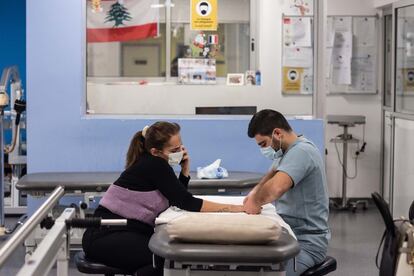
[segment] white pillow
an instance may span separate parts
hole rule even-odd
[[[172,220],[166,225],[166,230],[171,240],[183,242],[200,243],[225,244],[264,244],[269,243],[278,239],[282,230],[280,224],[264,216],[258,215],[236,214],[193,213],[191,213]]]

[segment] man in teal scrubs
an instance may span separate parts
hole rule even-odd
[[[289,261],[286,266],[287,276],[299,275],[311,267],[325,260],[330,233],[328,225],[329,205],[324,164],[319,151],[315,145],[306,138],[296,135],[283,115],[275,110],[262,110],[254,115],[249,124],[248,131],[248,136],[255,139],[263,155],[267,157],[273,161],[272,168],[248,195],[244,202],[246,212],[252,214],[260,213],[262,205],[275,201],[277,213],[290,225],[298,240],[301,250],[296,259],[296,272],[294,269],[293,260]]]

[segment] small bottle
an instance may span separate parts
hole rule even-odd
[[[261,75],[260,70],[257,70],[255,74],[256,85],[259,85],[260,87],[261,83]]]

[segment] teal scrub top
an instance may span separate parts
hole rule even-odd
[[[293,182],[293,186],[275,202],[277,212],[291,227],[301,245],[301,248],[314,253],[316,258],[323,258],[326,253],[330,232],[328,225],[329,207],[329,202],[324,164],[319,151],[315,145],[310,141],[303,137],[299,137],[285,152],[281,159],[274,164],[274,170],[284,172],[289,175]]]

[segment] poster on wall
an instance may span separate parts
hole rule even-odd
[[[373,67],[373,59],[369,57],[365,58],[364,56],[359,58],[352,58],[352,63],[351,68],[352,74],[352,84],[348,88],[348,92],[367,92],[375,90],[375,71]]]
[[[311,67],[309,68],[304,68],[303,74],[302,77],[302,81],[301,94],[312,94],[313,92],[313,78],[314,80],[313,72],[313,68]]]
[[[326,47],[331,48],[334,46],[334,37],[335,31],[333,22],[333,18],[332,17],[328,17],[327,20],[326,41]]]
[[[283,76],[282,80],[283,82],[282,89],[284,93],[296,93],[301,92],[302,86],[302,82],[303,78],[304,68],[292,67],[283,67]]]
[[[312,67],[313,55],[313,49],[311,48],[288,47],[287,47],[284,47],[283,52],[283,65],[289,67]]]
[[[294,16],[312,16],[313,14],[313,0],[287,0],[283,1],[283,12],[285,15]]]
[[[284,15],[282,19],[282,35],[283,41],[282,70],[283,74],[282,79],[282,93],[287,94],[312,94],[313,90],[313,61],[312,18],[305,16],[300,17],[296,16],[286,16]]]
[[[352,83],[351,76],[352,45],[352,33],[347,31],[345,32],[335,32],[334,44],[331,62],[333,66],[332,79],[334,84],[340,85],[344,84],[349,85]]]
[[[336,32],[352,32],[352,17],[348,16],[346,17],[333,17],[333,28],[335,31]]]
[[[377,93],[376,69],[377,57],[377,28],[378,18],[375,16],[335,16],[327,18],[327,29],[328,29],[326,50],[325,51],[326,57],[325,61],[327,70],[326,75],[329,93],[369,94],[373,94]]]
[[[182,58],[178,60],[178,83],[183,84],[216,84],[216,59],[211,59]]]
[[[332,66],[332,58],[333,48],[331,47],[325,49],[325,76],[328,80],[331,76]]]
[[[403,71],[403,78],[404,76],[403,83],[403,92],[406,93],[410,93],[414,92],[414,68],[404,68]]]
[[[289,47],[312,47],[311,32],[311,18],[307,17],[308,18],[283,17],[283,38],[284,46]]]
[[[218,22],[217,21],[217,8],[218,10],[217,0],[191,0],[191,30],[210,31],[217,31]]]
[[[353,27],[354,43],[359,47],[371,47],[375,46],[377,42],[376,39],[376,18],[372,17],[358,17],[353,19]]]

